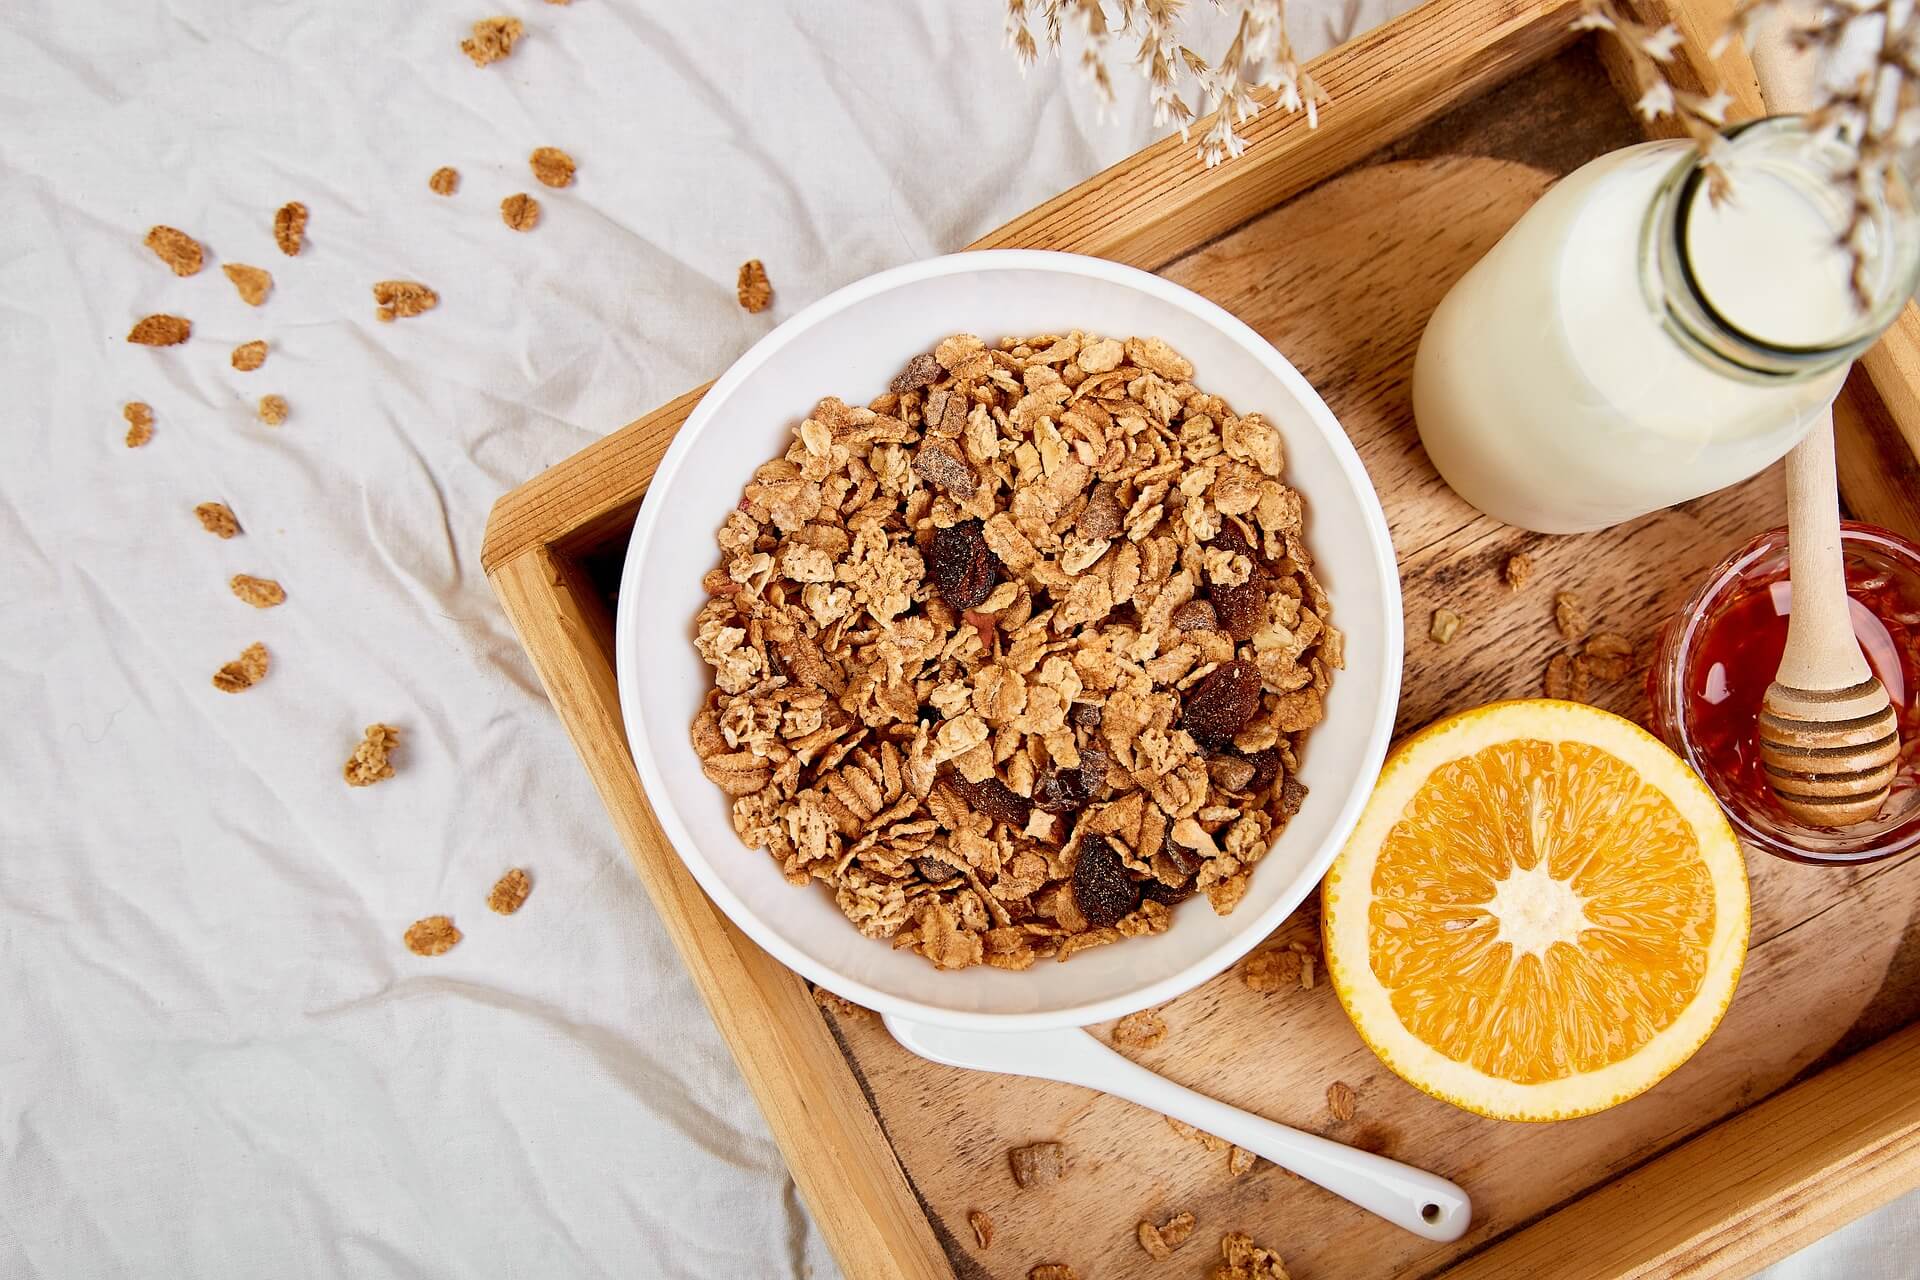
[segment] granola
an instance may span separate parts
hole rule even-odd
[[[1435,610],[1432,615],[1430,627],[1430,637],[1435,643],[1445,644],[1451,641],[1458,631],[1462,620],[1457,613],[1443,608]]]
[[[1220,1245],[1221,1260],[1211,1273],[1212,1280],[1290,1280],[1280,1256],[1275,1252],[1255,1245],[1246,1233],[1234,1232],[1224,1236]]]
[[[1336,1081],[1327,1088],[1326,1098],[1329,1110],[1335,1120],[1343,1122],[1352,1120],[1356,1112],[1357,1094],[1353,1087],[1342,1081]]]
[[[1156,1010],[1144,1010],[1127,1015],[1118,1020],[1112,1031],[1113,1043],[1118,1046],[1140,1049],[1150,1049],[1156,1047],[1165,1040],[1168,1030],[1165,1020]]]
[[[524,868],[513,868],[503,874],[491,889],[487,901],[489,908],[497,914],[511,915],[518,911],[525,902],[531,891],[531,880]]]
[[[1011,1170],[1016,1183],[1022,1188],[1049,1185],[1064,1178],[1068,1170],[1065,1148],[1059,1142],[1044,1142],[1010,1150],[1008,1154]]]
[[[734,828],[748,846],[768,849],[792,884],[823,882],[862,934],[913,949],[941,969],[984,964],[1011,969],[1167,929],[1175,904],[1201,893],[1224,915],[1245,895],[1252,870],[1305,797],[1295,770],[1344,649],[1305,544],[1302,496],[1284,482],[1284,444],[1276,426],[1194,386],[1192,365],[1160,339],[1102,339],[1079,333],[987,343],[959,334],[909,362],[887,391],[862,409],[828,397],[799,425],[786,452],[759,468],[717,535],[722,563],[706,575],[694,644],[716,679],[691,732],[706,775],[732,798]]]
[[[1156,1261],[1164,1261],[1190,1237],[1196,1222],[1195,1215],[1187,1210],[1174,1215],[1157,1227],[1151,1221],[1143,1220],[1137,1224],[1136,1236],[1142,1248]]]
[[[242,531],[234,513],[222,502],[205,502],[196,506],[193,511],[205,530],[223,539],[230,539]]]
[[[478,68],[508,57],[523,33],[523,24],[517,19],[509,17],[492,17],[473,22],[471,37],[462,41],[460,47]]]
[[[1502,578],[1511,591],[1517,592],[1524,588],[1532,573],[1533,567],[1531,557],[1527,552],[1517,552],[1509,555],[1503,565]]]
[[[257,642],[246,647],[237,659],[222,666],[212,677],[213,686],[222,692],[237,693],[251,687],[267,675],[270,664],[269,654],[264,645]]]
[[[230,579],[230,588],[236,597],[254,607],[264,609],[284,603],[286,596],[284,589],[276,581],[238,573]]]
[[[186,342],[191,335],[192,327],[191,321],[185,318],[166,314],[154,314],[142,318],[133,325],[128,334],[127,341],[138,345],[159,346],[171,346]]]
[[[394,775],[395,770],[389,758],[390,753],[399,743],[399,730],[392,726],[377,723],[367,726],[363,739],[343,766],[343,777],[349,786],[358,787],[370,786]]]
[[[1586,634],[1587,622],[1581,598],[1574,593],[1562,591],[1555,594],[1553,605],[1553,615],[1556,628],[1567,642],[1577,642]]]
[[[256,307],[262,305],[273,284],[272,275],[264,269],[244,264],[230,263],[222,265],[222,270],[246,304]]]
[[[555,188],[565,188],[573,182],[577,164],[568,153],[558,148],[544,146],[535,149],[530,155],[529,162],[534,176],[544,185]]]
[[[404,936],[405,945],[416,955],[428,957],[444,954],[462,939],[461,932],[446,915],[437,915],[424,918],[416,922],[407,929]]]
[[[179,277],[189,277],[201,271],[204,258],[202,246],[190,236],[176,228],[156,224],[148,233],[144,243]]]
[[[765,267],[760,259],[752,259],[742,264],[738,271],[736,291],[739,305],[751,313],[763,312],[770,306],[773,292]]]
[[[505,198],[501,203],[501,217],[509,228],[519,232],[529,231],[538,224],[540,216],[540,204],[534,197],[525,193],[516,193]]]
[[[296,256],[301,252],[304,242],[304,234],[308,218],[308,209],[302,202],[294,201],[281,206],[274,215],[273,232],[276,243],[282,253],[288,256]]]
[[[232,351],[230,359],[233,368],[244,372],[257,370],[264,363],[268,350],[268,344],[263,340],[254,340],[239,345]]]
[[[283,396],[276,394],[270,394],[260,398],[257,405],[257,413],[260,421],[265,425],[278,426],[284,423],[289,413],[289,404]]]
[[[972,1210],[967,1214],[969,1224],[972,1229],[979,1248],[983,1250],[991,1246],[994,1230],[992,1220],[987,1214],[979,1210]]]
[[[868,1016],[868,1010],[825,988],[815,986],[813,990],[813,998],[820,1008],[846,1019],[860,1019]]]
[[[416,282],[394,280],[379,282],[371,287],[377,305],[376,318],[382,322],[390,322],[396,318],[416,316],[434,308],[439,302],[437,293],[426,285]]]
[[[127,448],[138,448],[148,443],[153,435],[154,414],[150,406],[144,402],[129,402],[123,406],[123,414],[128,424],[125,441]]]
[[[1237,1145],[1230,1148],[1227,1161],[1229,1177],[1238,1178],[1251,1170],[1257,1162],[1258,1158],[1256,1154]]]
[[[436,194],[443,196],[451,196],[457,192],[459,181],[459,172],[454,168],[444,166],[435,170],[429,179],[429,188]]]

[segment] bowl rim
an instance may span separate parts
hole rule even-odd
[[[788,344],[823,321],[886,291],[934,278],[994,271],[1036,271],[1080,276],[1129,287],[1186,311],[1243,349],[1283,386],[1321,434],[1358,504],[1379,587],[1383,634],[1380,688],[1357,772],[1325,839],[1288,887],[1268,908],[1245,919],[1214,948],[1175,971],[1106,998],[1039,1011],[999,1013],[946,1008],[883,992],[825,966],[790,944],[735,895],[706,857],[679,815],[646,733],[633,667],[638,603],[632,580],[649,553],[661,504],[642,503],[631,534],[616,609],[614,652],[618,693],[629,749],[653,813],[673,851],[715,905],[758,946],[806,979],[875,1012],[933,1024],[996,1031],[1036,1030],[1092,1024],[1169,1001],[1221,973],[1259,944],[1316,888],[1357,823],[1385,759],[1397,715],[1404,651],[1403,609],[1397,559],[1379,496],[1346,431],[1307,380],[1263,336],[1219,305],[1161,276],[1103,259],[1049,250],[972,250],[926,259],[875,273],[832,292],[778,325],[746,351],[707,391],[675,434],[649,483],[649,491],[674,484],[698,436],[718,417],[731,395]]]

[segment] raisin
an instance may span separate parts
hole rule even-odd
[[[1248,754],[1245,758],[1254,768],[1254,774],[1243,789],[1250,793],[1261,793],[1271,786],[1280,773],[1282,765],[1281,757],[1275,748],[1268,748]]]
[[[1071,769],[1051,767],[1043,773],[1035,785],[1033,803],[1045,811],[1057,814],[1077,811],[1098,796],[1105,782],[1108,761],[1105,753],[1096,749],[1081,750],[1079,764]]]
[[[1307,794],[1307,788],[1291,775],[1282,782],[1280,792],[1280,809],[1282,821],[1287,821],[1297,814]]]
[[[996,777],[990,777],[978,783],[971,783],[957,773],[943,780],[968,807],[997,821],[1018,828],[1023,828],[1031,817],[1032,802],[1021,796]]]
[[[1082,840],[1072,875],[1072,886],[1075,902],[1092,928],[1110,927],[1137,907],[1142,889],[1128,875],[1117,853],[1104,835],[1089,835]]]
[[[1163,840],[1163,854],[1183,876],[1189,879],[1196,873],[1202,864],[1203,860],[1198,851],[1177,843],[1173,838],[1170,826]]]
[[[1255,567],[1256,572],[1261,571],[1263,567],[1257,551],[1238,525],[1231,520],[1223,520],[1221,529],[1207,545],[1225,550],[1232,554],[1244,555]]]
[[[930,884],[940,884],[957,878],[960,874],[959,869],[939,859],[925,854],[912,859],[915,866]]]
[[[1171,616],[1172,625],[1179,630],[1218,630],[1219,626],[1215,607],[1206,600],[1192,600],[1176,608]]]
[[[1236,643],[1249,641],[1265,622],[1267,592],[1255,576],[1239,586],[1209,585],[1208,598],[1221,626]]]
[[[932,353],[922,353],[912,358],[901,372],[890,382],[890,390],[896,394],[902,394],[930,384],[938,378],[943,370]]]
[[[1262,680],[1251,662],[1236,660],[1222,665],[1209,674],[1186,699],[1179,725],[1206,749],[1218,749],[1231,741],[1258,711]]]
[[[1192,896],[1195,891],[1191,880],[1179,886],[1168,886],[1156,878],[1149,878],[1141,883],[1140,887],[1143,898],[1170,906],[1175,905]]]
[[[929,569],[939,594],[950,607],[964,611],[984,602],[1000,579],[1003,565],[986,545],[981,520],[971,519],[949,527],[934,530],[929,549]]]
[[[1101,726],[1103,717],[1103,707],[1097,704],[1075,703],[1072,709],[1072,719],[1077,726],[1088,729],[1097,729]]]

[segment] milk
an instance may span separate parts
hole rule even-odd
[[[1670,329],[1661,276],[1642,258],[1662,186],[1689,154],[1684,143],[1655,141],[1593,160],[1555,185],[1447,295],[1428,323],[1415,364],[1413,405],[1422,441],[1442,476],[1468,503],[1508,523],[1553,534],[1602,528],[1746,479],[1781,457],[1821,418],[1845,379],[1847,361],[1800,376],[1757,381],[1688,349]],[[1822,347],[1839,341],[1863,322],[1849,287],[1849,258],[1835,246],[1834,216],[1805,181],[1758,160],[1748,168],[1734,164],[1735,201],[1716,208],[1700,195],[1686,224],[1685,255],[1701,293],[1733,335],[1780,347]]]

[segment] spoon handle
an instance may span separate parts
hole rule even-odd
[[[1131,1101],[1204,1130],[1256,1154],[1413,1233],[1434,1241],[1453,1241],[1466,1232],[1471,1221],[1471,1202],[1464,1189],[1429,1172],[1264,1119],[1176,1084],[1122,1057],[1079,1028],[1035,1032],[981,1033],[910,1023],[888,1016],[885,1023],[895,1038],[914,1053],[950,1065],[1042,1078],[1083,1086]]]
[[[1831,414],[1823,414],[1823,420],[1787,455],[1786,466],[1792,605],[1785,648],[1776,680],[1791,689],[1819,692],[1851,688],[1872,675],[1853,632],[1841,545]]]

